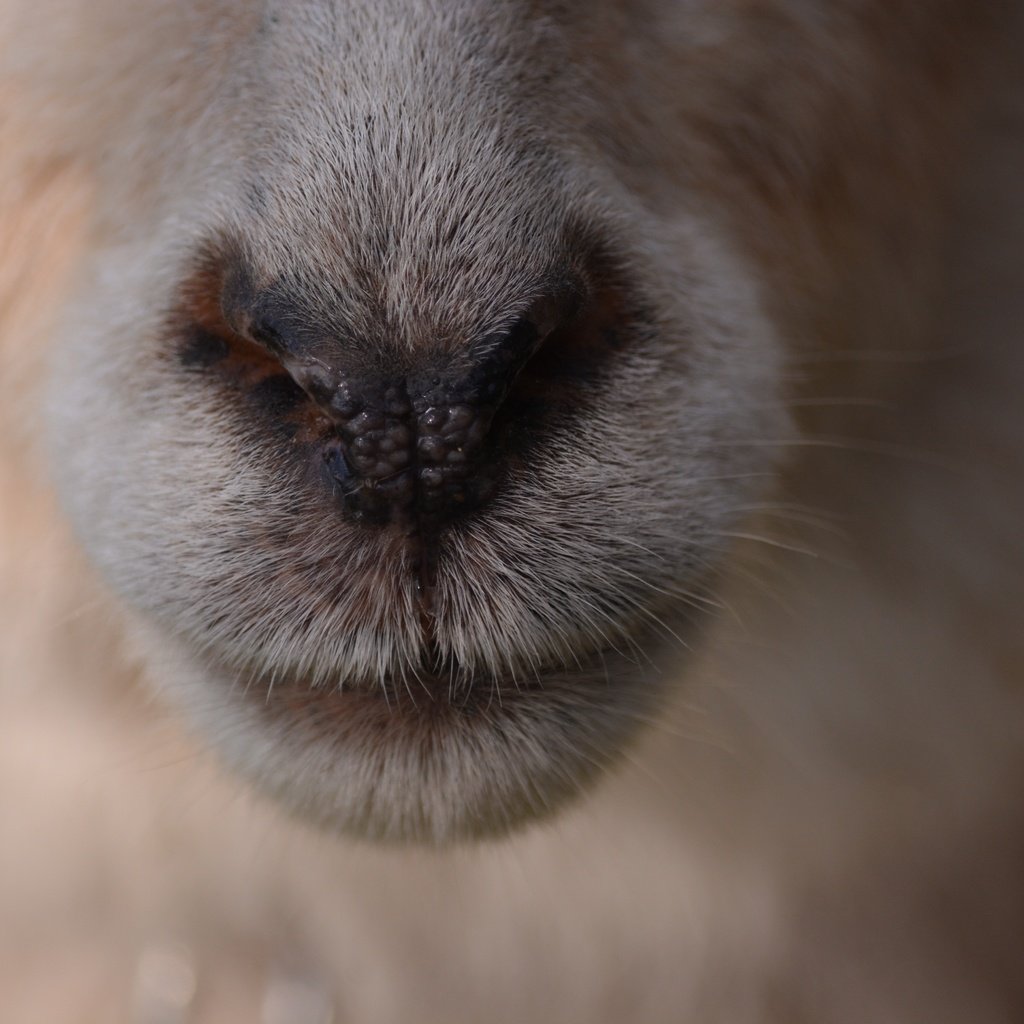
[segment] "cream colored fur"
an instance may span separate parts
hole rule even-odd
[[[284,6],[270,31],[242,4],[35,9],[8,2],[1,53],[4,95],[0,304],[3,532],[0,754],[0,1018],[15,1020],[317,1020],[401,1021],[1014,1022],[1024,1010],[1020,872],[1022,495],[1020,101],[1012,80],[1011,9],[958,3],[697,3],[555,7],[544,17],[524,5],[422,4]],[[285,817],[207,759],[205,741],[305,816],[385,835],[465,833],[542,809],[500,789],[501,772],[534,771],[558,801],[591,771],[556,747],[543,719],[526,720],[539,760],[485,741],[451,776],[409,786],[400,746],[359,786],[368,756],[266,722],[263,694],[239,694],[196,663],[207,646],[229,667],[249,658],[245,627],[264,638],[258,669],[350,674],[401,662],[415,642],[392,594],[375,591],[304,639],[272,577],[252,553],[194,542],[274,516],[283,483],[242,445],[238,421],[160,363],[157,326],[193,244],[212,228],[254,232],[272,274],[291,261],[326,292],[376,259],[393,318],[412,345],[423,328],[454,338],[526,286],[514,277],[555,240],[553,220],[568,208],[613,230],[660,311],[662,351],[620,371],[617,386],[645,403],[647,421],[610,404],[552,454],[542,478],[485,522],[451,587],[450,643],[470,665],[525,668],[565,660],[558,637],[584,652],[609,627],[639,638],[658,665],[618,703],[570,687],[576,723],[600,729],[608,758],[636,718],[651,726],[596,792],[552,822],[498,843],[433,852],[351,845]],[[625,608],[638,600],[637,574],[661,590],[686,591],[693,558],[726,559],[713,617],[678,644],[648,637]],[[448,187],[424,189],[470,226],[460,260],[433,266],[432,308],[418,292],[434,214],[409,198],[433,174]],[[338,129],[378,110],[397,113],[380,135],[425,147],[411,167],[386,160],[369,135],[335,147]],[[524,516],[539,537],[514,563],[544,573],[503,594],[490,618],[483,601]],[[554,586],[549,631],[516,624],[524,592],[542,603]],[[238,183],[246,167],[260,170],[264,207],[253,223]],[[166,707],[182,706],[207,739],[180,736]],[[658,618],[685,613],[684,595],[643,605]],[[772,473],[776,489],[703,478]],[[209,634],[202,618],[219,601],[230,628]],[[337,64],[320,51],[325,38],[348,50]],[[396,252],[362,251],[377,230]],[[345,320],[372,322],[350,294]],[[367,792],[385,809],[358,819]],[[621,599],[590,617],[595,594]],[[476,596],[458,618],[459,587]],[[76,552],[81,540],[106,582]],[[341,529],[329,542],[359,551]]]

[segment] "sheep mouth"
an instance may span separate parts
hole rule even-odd
[[[328,712],[337,708],[341,714],[348,705],[363,704],[379,706],[387,714],[424,716],[450,715],[470,717],[500,712],[506,702],[520,700],[544,692],[546,680],[574,675],[594,676],[606,666],[609,658],[620,653],[607,648],[583,656],[571,667],[553,664],[526,674],[507,671],[500,674],[471,672],[455,665],[423,668],[403,674],[389,674],[377,679],[364,678],[328,684],[313,682],[298,673],[269,680],[264,677],[247,681],[245,688],[268,708],[297,709],[321,706]]]
[[[299,676],[273,679],[241,673],[213,680],[209,667],[192,675],[209,698],[211,683],[228,684],[229,701],[218,703],[218,714],[202,723],[229,765],[299,818],[332,831],[385,842],[441,844],[501,836],[554,814],[605,776],[644,721],[650,721],[666,687],[629,656],[612,649],[595,651],[570,668],[551,668],[526,678],[476,676],[471,682],[443,672],[340,686],[318,686]]]

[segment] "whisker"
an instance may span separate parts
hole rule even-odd
[[[683,588],[674,586],[670,589],[659,586],[620,566],[612,566],[611,568],[619,575],[625,576],[641,584],[651,590],[671,598],[681,598],[693,607],[702,609],[706,605],[718,610],[725,610],[725,606],[714,599]]]
[[[932,466],[954,472],[966,472],[969,467],[964,463],[953,460],[937,452],[911,448],[902,445],[865,439],[819,436],[805,436],[798,438],[768,439],[740,439],[729,442],[712,442],[710,446],[718,448],[820,448],[899,459],[923,465]]]
[[[921,350],[914,349],[838,350],[830,350],[815,352],[808,351],[791,355],[789,362],[795,365],[810,365],[826,363],[863,362],[902,364],[918,364],[939,363],[972,355],[972,350],[967,348],[949,348]]]
[[[895,403],[876,398],[856,397],[852,397],[790,398],[781,403],[790,408],[868,408],[891,409],[897,408]]]
[[[771,547],[807,556],[819,560],[823,558],[822,554],[811,549],[783,542],[773,538],[742,531],[721,531],[719,535],[763,544]]]
[[[796,508],[788,508],[783,506],[759,505],[736,506],[732,511],[739,512],[752,513],[815,529],[833,536],[842,540],[848,540],[850,536],[849,532],[835,523],[831,522],[815,513],[806,512]]]

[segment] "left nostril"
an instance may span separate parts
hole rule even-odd
[[[350,489],[355,481],[354,474],[345,457],[344,453],[339,444],[329,444],[323,449],[322,456],[328,474],[332,482],[340,486],[344,492]]]

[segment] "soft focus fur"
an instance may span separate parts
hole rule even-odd
[[[674,210],[626,187],[587,108],[592,56],[572,58],[573,26],[508,5],[311,5],[285,5],[234,31],[215,60],[188,33],[209,31],[184,12],[162,13],[198,64],[196,92],[165,111],[158,93],[151,108],[167,167],[127,151],[116,129],[97,172],[100,210],[91,263],[67,319],[48,395],[56,480],[79,536],[120,595],[146,618],[137,631],[161,675],[234,764],[305,814],[365,835],[446,837],[495,831],[558,806],[610,758],[657,698],[659,647],[674,654],[741,508],[758,499],[775,458],[748,440],[786,437],[778,344],[742,258],[689,189]],[[304,480],[308,459],[247,396],[179,363],[183,340],[240,263],[257,296],[283,292],[284,321],[315,332],[323,364],[409,366],[464,357],[471,342],[501,329],[537,301],[552,280],[579,278],[604,332],[621,336],[608,356],[587,352],[595,374],[530,416],[531,447],[491,502],[436,540],[437,577],[426,631],[408,544],[394,529],[368,530],[338,513],[319,481]],[[437,675],[438,696],[421,683]]]
[[[4,439],[3,816],[4,1019],[165,1019],[314,1020],[332,1003],[341,1020],[1015,1021],[1021,1014],[1020,680],[1022,361],[1011,336],[1019,319],[1019,114],[1004,45],[1016,19],[1001,5],[765,2],[563,6],[290,4],[262,16],[238,4],[10,10],[1,50],[4,92],[2,341]],[[436,641],[484,711],[466,722],[447,698],[417,694],[421,642],[398,548],[312,514],[318,498],[235,398],[175,364],[174,312],[203,252],[230,238],[365,348],[387,334],[412,348],[454,344],[527,306],[548,259],[580,260],[578,236],[597,236],[646,312],[582,416],[556,423],[536,463],[449,544],[440,574]],[[183,707],[222,755],[306,817],[371,835],[447,837],[496,830],[554,808],[613,760],[638,723],[655,724],[614,779],[557,825],[493,847],[435,855],[339,847],[240,797],[125,686],[139,673]],[[118,597],[111,601],[72,551],[53,506],[53,482],[81,540]],[[401,682],[385,707],[372,691],[379,678]],[[58,331],[53,303],[72,293]],[[356,703],[333,703],[341,680]]]

